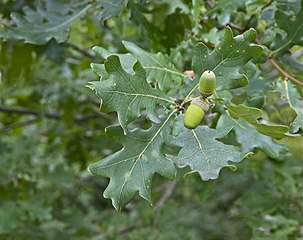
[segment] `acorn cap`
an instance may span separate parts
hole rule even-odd
[[[208,92],[210,93],[204,92],[199,88],[199,91],[203,98],[205,99],[212,95],[214,93],[212,92]]]
[[[197,106],[204,110],[204,112],[207,112],[210,108],[211,104],[206,100],[202,97],[196,97],[198,98],[194,98],[191,103],[192,104]]]

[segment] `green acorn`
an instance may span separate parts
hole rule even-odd
[[[204,110],[198,106],[193,104],[190,104],[190,105],[187,109],[184,116],[184,124],[186,128],[191,129],[195,129],[200,123],[203,118],[204,114]]]
[[[192,100],[192,102],[187,109],[184,116],[184,124],[186,128],[190,129],[194,129],[199,125],[203,118],[206,111],[207,112],[209,110],[210,106],[210,104],[204,99],[200,97]]]
[[[199,90],[203,98],[206,98],[212,95],[216,87],[216,78],[215,73],[210,70],[204,71],[200,78],[199,83]]]

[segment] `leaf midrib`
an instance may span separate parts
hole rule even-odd
[[[175,110],[170,113],[170,114],[165,120],[158,130],[156,132],[149,142],[148,143],[139,154],[140,155],[136,155],[137,158],[134,163],[129,173],[129,176],[131,176],[134,169],[137,164],[140,160],[142,156],[146,150],[159,134],[165,125],[177,110]],[[121,187],[119,194],[118,200],[120,201],[123,190],[127,182],[127,179],[125,179]]]
[[[58,29],[59,29],[65,25],[66,25],[72,22],[77,18],[83,14],[85,12],[91,7],[91,4],[89,4],[81,10],[81,11],[74,15],[70,18],[58,25],[50,28],[48,29],[40,29],[38,30],[34,29],[29,31],[25,30],[20,30],[19,28],[19,32],[26,33],[34,34],[35,33],[46,33],[50,32],[55,31]]]

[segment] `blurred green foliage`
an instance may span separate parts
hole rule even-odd
[[[263,44],[269,47],[276,33],[274,13],[279,8],[295,15],[299,9],[290,6],[299,6],[301,1],[238,1],[239,4],[217,7],[229,1],[172,1],[158,0],[150,2],[144,1],[124,1],[125,9],[117,16],[101,21],[98,14],[88,14],[72,23],[68,39],[60,44],[52,40],[43,45],[35,45],[12,39],[0,42],[0,239],[90,239],[94,240],[109,239],[164,239],[212,239],[242,240],[246,239],[265,240],[303,239],[302,207],[303,195],[303,136],[282,139],[278,142],[290,148],[290,152],[274,160],[256,148],[254,155],[238,165],[236,173],[224,168],[218,180],[202,182],[197,173],[183,178],[183,169],[178,170],[177,187],[158,176],[154,178],[153,207],[138,198],[127,206],[122,212],[115,212],[110,201],[101,195],[109,180],[92,177],[86,169],[88,165],[118,150],[121,147],[109,141],[105,135],[104,128],[115,123],[116,115],[99,113],[99,102],[94,93],[85,87],[88,82],[99,79],[90,69],[89,63],[99,61],[91,50],[92,46],[99,45],[112,51],[125,52],[122,40],[131,41],[151,52],[161,51],[168,54],[181,70],[190,68],[191,48],[195,42],[202,41],[210,47],[214,46],[222,34],[222,25],[229,23],[246,28],[255,27]],[[235,90],[232,94],[234,103],[248,101],[261,107],[271,121],[289,125],[296,116],[292,108],[273,88],[272,82],[276,79],[268,63],[263,63],[256,68],[251,69],[250,84],[254,84],[253,79],[264,79],[260,85],[256,84],[247,91]],[[39,1],[24,1],[2,0],[0,4],[0,38],[2,29],[1,24],[10,22],[10,12],[22,13],[22,6],[35,7]],[[295,46],[280,58],[288,72],[300,75],[300,60],[303,55],[302,47]],[[159,204],[170,187],[174,190],[164,204]],[[258,96],[258,101],[252,102]]]

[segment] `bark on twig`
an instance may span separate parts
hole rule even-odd
[[[299,80],[293,77],[283,70],[278,64],[275,60],[270,57],[269,59],[270,63],[274,66],[276,70],[282,74],[285,78],[287,80],[289,80],[301,86],[302,88],[303,86],[303,82],[302,82]]]
[[[177,182],[175,181],[171,182],[168,182],[165,187],[165,189],[162,195],[158,201],[154,206],[154,212],[153,229],[156,230],[157,228],[157,227],[159,220],[161,210],[164,206],[165,204],[169,199],[173,193],[173,192],[177,185]]]

